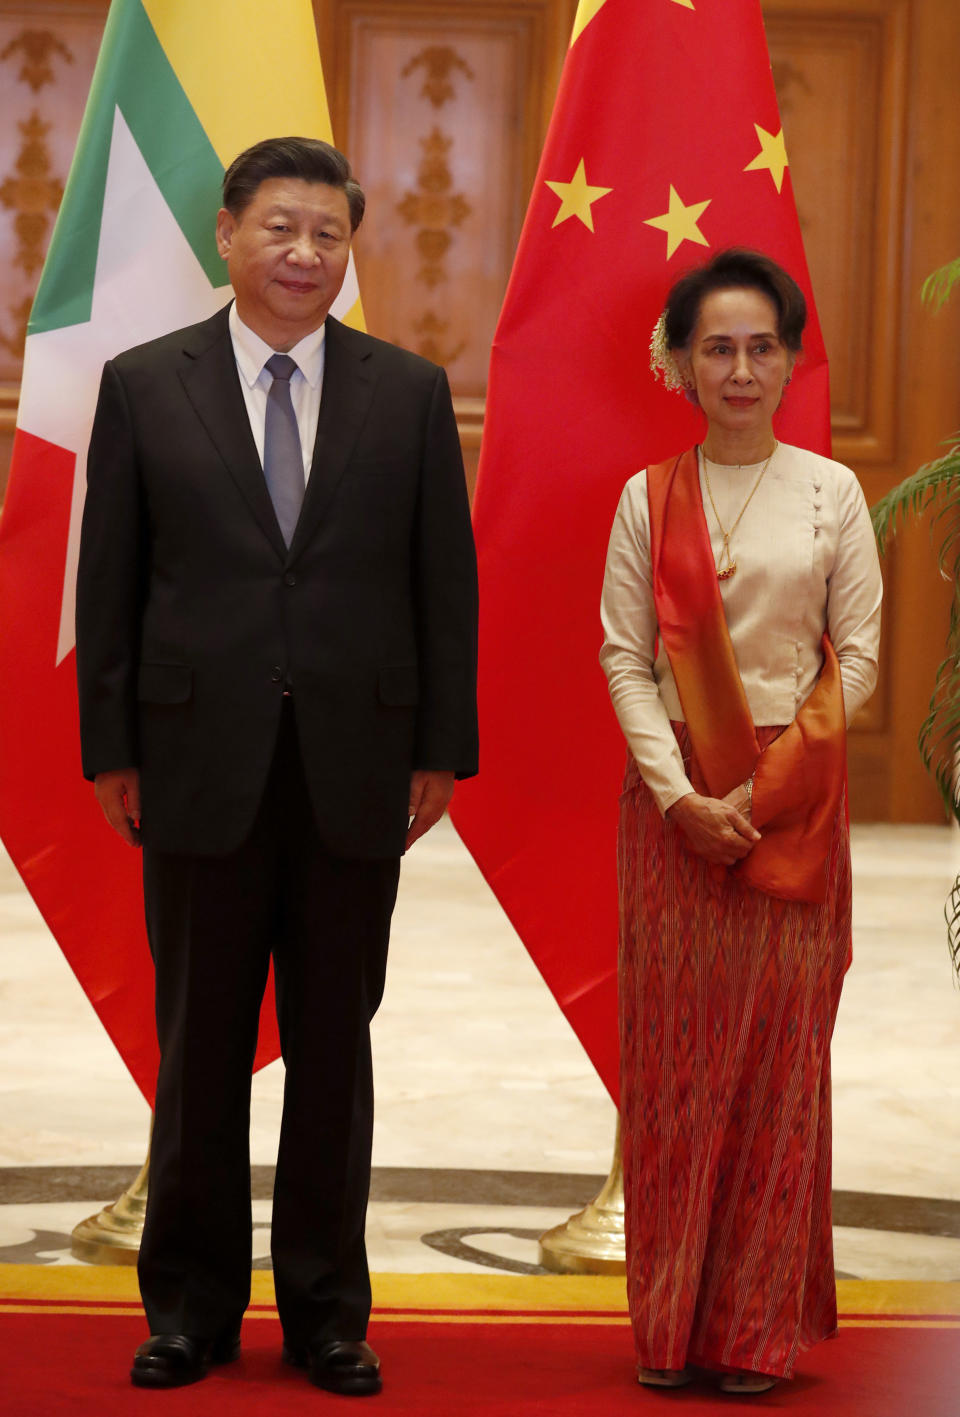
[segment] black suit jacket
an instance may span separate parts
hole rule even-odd
[[[248,420],[224,309],[211,319],[126,352],[105,366],[90,447],[77,596],[77,658],[84,774],[137,765],[141,774],[143,842],[161,850],[222,855],[238,846],[251,827],[271,763],[285,686],[291,687],[307,782],[322,836],[334,854],[364,857],[396,856],[404,849],[410,771],[416,767],[451,770],[463,777],[477,770],[476,698],[476,567],[459,443],[445,374],[434,364],[328,319],[323,389],[314,457],[296,535],[288,552],[276,521]]]

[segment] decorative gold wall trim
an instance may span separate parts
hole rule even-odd
[[[0,389],[0,432],[12,432],[16,425],[16,417],[20,394],[19,385],[15,384],[1,384]]]
[[[461,444],[464,449],[479,450],[481,444],[486,408],[486,399],[461,396],[454,396],[453,403]]]
[[[423,337],[418,341],[417,351],[425,357],[436,363],[446,366],[457,358],[467,346],[467,340],[462,340],[455,346],[448,346],[441,343],[441,338],[449,327],[450,322],[439,317],[435,312],[428,310],[413,325],[414,331]]]
[[[67,46],[49,30],[36,30],[24,29],[0,51],[0,61],[9,59],[18,54],[22,57],[18,78],[27,83],[35,93],[54,78],[51,57],[55,54],[72,64],[75,58]]]
[[[447,278],[445,258],[453,239],[450,228],[459,226],[473,210],[462,193],[452,193],[453,177],[447,158],[454,141],[435,126],[430,134],[419,140],[424,154],[418,170],[418,191],[407,192],[397,206],[397,210],[405,222],[418,228],[415,239],[421,262],[417,277],[431,289]]]
[[[64,184],[54,173],[48,138],[53,127],[35,107],[26,118],[18,121],[21,140],[13,171],[0,182],[0,205],[12,214],[16,248],[11,264],[22,269],[31,282],[29,291],[6,305],[6,314],[11,318],[0,324],[0,347],[16,358],[22,354],[37,276],[41,270],[52,223],[62,200]],[[35,94],[54,81],[53,58],[72,64],[75,58],[66,44],[50,30],[24,28],[0,50],[0,62],[19,66],[16,79],[28,85]],[[7,414],[5,400],[0,399],[0,427],[6,426]]]
[[[0,326],[0,344],[5,350],[16,358],[22,355],[26,339],[29,317],[33,302],[33,296],[27,295],[20,302],[7,305],[8,313],[13,317],[12,333],[8,333],[6,328]]]
[[[453,241],[453,229],[461,225],[473,211],[464,194],[453,191],[454,179],[449,160],[453,140],[435,124],[429,134],[419,140],[423,153],[417,176],[417,190],[407,192],[397,205],[397,212],[407,224],[416,227],[415,242],[420,261],[417,278],[431,290],[447,279],[446,258]],[[476,76],[467,61],[449,44],[426,45],[403,66],[400,77],[408,78],[421,68],[426,74],[419,94],[438,109],[456,97],[452,76],[456,73],[472,82]],[[449,365],[468,347],[465,339],[454,344],[441,342],[451,323],[429,307],[412,327],[419,338],[416,347],[419,353],[437,363]]]
[[[17,177],[9,176],[0,184],[0,204],[15,213],[14,224],[18,242],[14,263],[32,275],[42,267],[48,229],[62,199],[64,184],[50,173],[52,165],[47,140],[52,125],[41,118],[36,110],[18,125],[23,139],[15,162]]]
[[[407,63],[401,71],[401,77],[407,77],[421,66],[427,71],[420,94],[438,108],[455,96],[455,89],[450,79],[451,70],[457,69],[472,81],[475,76],[468,63],[450,45],[431,45],[424,48]]]

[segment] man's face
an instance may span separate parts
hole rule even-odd
[[[351,228],[346,193],[327,184],[294,178],[272,178],[263,182],[239,217],[221,208],[217,223],[217,246],[226,263],[240,318],[275,350],[286,351],[322,324],[344,281],[350,248]]]

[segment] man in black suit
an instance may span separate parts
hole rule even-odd
[[[244,151],[226,172],[216,235],[236,296],[230,311],[122,354],[105,366],[90,449],[78,583],[77,650],[84,769],[110,822],[130,845],[143,844],[146,920],[155,966],[160,1062],[140,1284],[152,1337],[137,1350],[131,1375],[137,1385],[167,1387],[193,1381],[236,1354],[250,1280],[249,1090],[260,1003],[272,955],[286,1080],[273,1212],[272,1253],[285,1356],[325,1389],[360,1394],[380,1389],[379,1361],[364,1340],[371,1299],[364,1242],[372,1125],[369,1023],[380,999],[401,853],[442,816],[457,777],[476,772],[476,569],[458,438],[445,374],[425,360],[341,325],[327,313],[341,286],[365,200],[342,153],[314,139],[274,139]]]

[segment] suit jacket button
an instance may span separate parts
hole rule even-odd
[[[271,672],[271,680],[276,683],[283,681],[283,670],[278,666],[274,666]]]
[[[291,571],[289,571],[284,574],[283,581],[286,586],[291,587],[296,585],[296,575]]]

